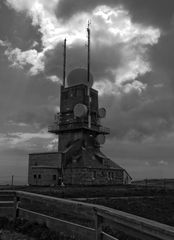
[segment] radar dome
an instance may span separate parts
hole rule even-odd
[[[91,73],[90,74],[89,80],[88,82],[87,75],[87,70],[83,68],[78,68],[73,70],[72,70],[69,74],[67,78],[67,83],[68,87],[74,86],[77,85],[84,84],[88,86],[88,87],[92,87],[93,83],[93,77]]]

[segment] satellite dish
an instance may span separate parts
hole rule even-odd
[[[106,109],[105,108],[101,108],[98,110],[98,114],[100,118],[104,118],[106,115]]]
[[[89,80],[88,82],[87,75],[87,70],[83,68],[78,68],[73,70],[69,73],[69,74],[67,78],[67,83],[68,87],[74,86],[77,85],[83,84],[91,88],[93,84],[93,77],[91,73],[90,74]]]
[[[105,135],[101,134],[99,134],[96,138],[97,142],[100,144],[104,144],[105,142]]]
[[[76,104],[73,111],[74,111],[74,116],[77,117],[81,118],[86,116],[87,114],[87,106],[83,104],[79,103],[80,104]]]

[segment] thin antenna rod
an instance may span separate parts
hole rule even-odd
[[[65,83],[66,73],[66,37],[64,40],[64,45],[63,58],[63,87],[65,87]]]
[[[88,21],[87,33],[88,35],[88,49],[87,64],[87,75],[88,73],[87,77],[88,83],[90,80],[90,30],[89,25],[90,27],[90,22]]]
[[[90,79],[90,30],[89,25],[90,27],[90,22],[88,21],[87,33],[88,37],[88,49],[87,64],[87,73],[88,89],[88,128],[91,128],[91,115],[90,111],[91,113],[90,104],[91,100],[90,95],[90,87],[89,83]]]

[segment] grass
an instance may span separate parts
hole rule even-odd
[[[112,208],[126,212],[146,218],[163,223],[169,225],[174,226],[174,196],[166,195],[160,195],[162,196],[144,197],[140,198],[136,198],[118,199],[111,199],[107,198],[103,199],[97,199],[89,200],[86,202],[107,206],[111,208]]]
[[[163,194],[163,192],[168,191],[161,187],[157,187],[149,186],[148,187],[144,186],[126,185],[118,185],[116,186],[66,186],[62,188],[60,187],[29,187],[24,189],[20,189],[22,190],[30,192],[42,194],[56,197],[71,198],[81,198],[102,197],[119,197],[124,196],[122,197],[139,196],[150,196]],[[170,194],[174,194],[174,189],[170,190]]]
[[[41,225],[37,223],[32,223],[28,221],[24,220],[18,219],[14,225],[13,221],[5,217],[0,217],[0,226],[1,232],[0,239],[7,240],[13,239],[13,240],[17,239],[15,240],[74,240],[74,238],[65,234],[60,232],[52,231],[45,226],[47,225]]]
[[[170,189],[165,186],[143,186],[131,185],[125,186],[103,186],[99,187],[95,186],[91,187],[80,186],[82,187],[76,186],[71,187],[65,186],[64,188],[58,187],[25,187],[21,187],[13,190],[20,190],[42,194],[56,197],[73,198],[86,198],[87,203],[88,202],[106,206],[133,214],[150,219],[173,226],[174,226],[174,188]],[[41,226],[37,224],[32,224],[28,222],[21,222],[19,221],[16,226],[14,230],[31,237],[38,239],[44,240],[48,239],[52,240],[57,239],[73,239],[60,233],[51,232],[46,226]],[[107,225],[105,230],[109,233],[112,233],[116,236],[121,240],[131,240],[136,238],[127,237],[126,235],[119,232],[113,232]],[[43,213],[48,213],[45,207],[40,204],[35,203],[31,208],[31,210],[35,210],[37,207],[37,211]],[[63,213],[59,212],[59,217],[66,218],[69,216],[73,218],[69,212],[67,216],[62,215]],[[81,220],[80,215],[73,220],[76,220],[78,224],[78,217],[80,218],[79,221],[85,220],[83,217]],[[121,199],[115,199],[111,197],[126,197]],[[87,222],[85,225],[89,226],[92,224]],[[48,210],[50,215],[52,215],[51,210]],[[56,212],[55,210],[52,216],[55,216]],[[139,198],[135,198],[135,196],[139,196]],[[97,198],[95,199],[89,199],[91,198]]]

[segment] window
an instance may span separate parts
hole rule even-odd
[[[62,96],[63,99],[68,99],[68,91],[67,91],[63,93]]]
[[[83,95],[83,93],[81,89],[77,89],[76,92],[77,90],[76,95],[78,97],[84,96]]]
[[[52,176],[53,180],[56,180],[56,175],[54,175]]]
[[[71,97],[69,98],[74,97],[74,89],[69,89],[68,93],[68,97]]]
[[[111,172],[107,172],[108,181],[109,180],[111,179]]]
[[[95,179],[96,177],[96,171],[93,171],[92,174],[92,179]]]
[[[38,177],[38,179],[41,179],[41,174],[39,174]]]
[[[38,178],[37,177],[36,173],[34,176],[34,179]]]

